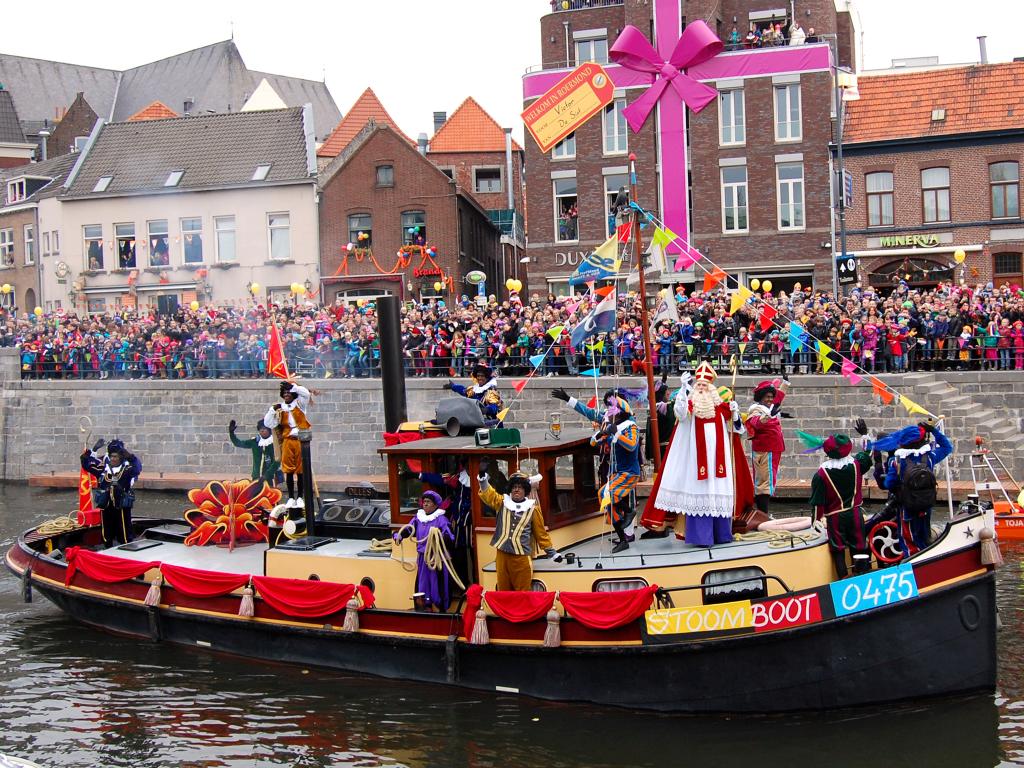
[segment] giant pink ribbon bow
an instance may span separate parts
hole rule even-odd
[[[715,89],[688,76],[683,70],[700,64],[712,58],[724,49],[723,43],[704,21],[695,21],[686,26],[668,60],[664,60],[639,29],[632,25],[626,25],[609,51],[610,59],[628,69],[649,74],[653,77],[652,85],[637,99],[624,110],[624,115],[634,132],[638,132],[670,83],[681,98],[692,111],[699,112],[717,97]]]

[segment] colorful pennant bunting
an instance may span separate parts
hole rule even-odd
[[[752,291],[745,286],[740,284],[736,292],[732,294],[730,309],[730,314],[734,314],[745,305],[748,300],[754,295]]]
[[[851,385],[856,385],[863,380],[861,376],[856,373],[857,366],[849,359],[843,358],[841,373]]]
[[[597,378],[600,376],[600,369],[596,368],[592,368],[579,373],[580,376],[590,377]]]
[[[587,350],[595,352],[603,352],[604,348],[604,339],[602,339],[596,343],[592,344],[587,344],[586,347]]]
[[[900,403],[907,411],[909,415],[919,414],[931,417],[934,417],[931,413],[918,404],[902,394],[899,397]]]
[[[803,339],[806,333],[805,329],[800,324],[792,322],[789,337],[789,343],[790,351],[793,353],[799,352],[803,348],[804,344]]]
[[[821,363],[823,372],[827,374],[835,361],[829,356],[833,351],[831,347],[821,341],[817,341],[817,352],[818,358]]]
[[[546,355],[543,353],[534,355],[529,358],[530,363],[534,368],[538,368],[544,360]]]
[[[775,308],[767,304],[763,304],[762,307],[760,317],[760,327],[763,332],[767,332],[773,324],[773,320],[778,313]]]
[[[564,326],[559,325],[551,328],[546,332],[550,335],[552,339],[557,341],[561,334],[564,329]]]
[[[529,379],[520,379],[512,382],[512,386],[516,393],[521,393],[527,384]]]
[[[875,376],[871,376],[870,380],[873,389],[873,393],[879,397],[885,405],[891,404],[895,398],[895,395],[887,389],[885,385]]]
[[[619,243],[627,243],[630,239],[632,224],[631,222],[626,222],[616,227],[616,235]]]
[[[511,407],[506,407],[498,413],[496,417],[499,422],[503,422],[506,417],[510,411]]]
[[[712,271],[705,275],[703,283],[703,291],[706,293],[711,291],[727,277],[727,273],[719,267],[715,266]]]

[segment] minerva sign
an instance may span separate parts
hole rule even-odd
[[[916,247],[929,248],[937,246],[940,243],[939,234],[917,234],[885,236],[880,236],[880,243],[881,247]]]

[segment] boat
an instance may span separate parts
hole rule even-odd
[[[878,561],[868,573],[837,580],[823,531],[755,533],[711,548],[691,546],[673,538],[640,539],[616,555],[600,507],[589,429],[527,430],[487,445],[487,437],[438,435],[380,448],[388,468],[387,509],[372,490],[353,488],[318,517],[309,503],[302,535],[271,548],[262,542],[233,546],[187,546],[181,520],[136,518],[134,542],[103,550],[97,525],[29,529],[6,552],[6,565],[21,581],[25,600],[38,592],[82,624],[152,642],[170,643],[250,658],[567,702],[587,702],[643,710],[696,713],[767,713],[877,705],[925,697],[994,690],[996,679],[996,613],[991,512],[980,509],[956,517],[922,550],[892,567]],[[414,553],[383,547],[367,532],[392,531],[411,520],[422,485],[407,477],[410,466],[442,472],[453,470],[462,456],[472,483],[473,584],[442,613],[416,609]],[[497,591],[493,551],[489,543],[496,516],[476,495],[480,462],[486,462],[496,487],[515,470],[542,477],[535,490],[555,546],[564,559],[534,559],[533,591],[511,610]],[[381,323],[397,325],[397,304],[383,301]],[[391,424],[407,421],[402,414],[390,414]]]
[[[998,538],[1008,541],[1024,541],[1024,487],[1015,480],[999,455],[985,447],[985,440],[978,435],[975,439],[976,450],[969,457],[969,465],[974,491],[960,505],[959,514],[969,513],[981,509],[991,512],[994,518],[994,529]]]

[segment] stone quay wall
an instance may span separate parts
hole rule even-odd
[[[0,480],[21,480],[34,475],[75,471],[83,444],[82,417],[90,418],[92,439],[119,437],[143,459],[146,474],[169,472],[222,473],[225,478],[244,476],[249,470],[250,453],[233,447],[227,436],[227,423],[236,418],[243,438],[252,435],[256,421],[277,398],[277,380],[22,381],[15,351],[0,349]],[[1024,477],[1024,377],[1019,373],[922,373],[880,378],[900,386],[900,391],[932,412],[946,416],[945,429],[958,448],[952,464],[954,479],[970,479],[967,460],[977,434],[999,453],[1018,479]],[[376,450],[382,445],[383,403],[379,380],[331,380],[310,383],[321,392],[312,407],[314,469],[320,475],[353,476],[382,474],[386,467]],[[795,417],[784,421],[788,450],[783,469],[785,479],[809,478],[820,457],[801,455],[795,429],[823,436],[832,431],[852,431],[853,420],[862,415],[873,430],[890,430],[912,422],[902,407],[881,405],[868,386],[849,387],[841,377],[795,376],[783,409]],[[585,426],[584,420],[549,395],[554,387],[563,387],[584,401],[594,395],[593,379],[557,377],[533,379],[513,405],[507,424],[518,427],[547,425],[551,413],[559,412],[563,424]],[[409,419],[432,419],[434,403],[443,396],[442,379],[411,379],[406,382]],[[739,376],[734,386],[744,410],[757,377]],[[606,377],[599,381],[600,390],[613,386],[641,386],[641,379]],[[507,404],[513,397],[510,384],[502,387]]]

